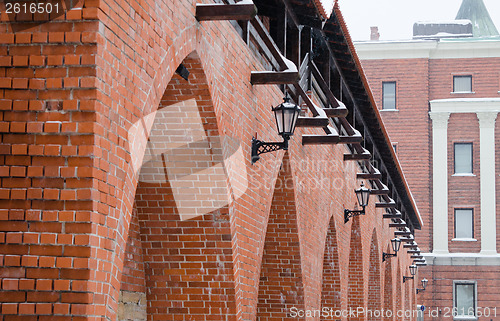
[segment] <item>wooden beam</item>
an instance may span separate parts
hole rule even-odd
[[[386,203],[377,203],[375,204],[376,208],[394,208],[396,207],[396,203],[394,202],[390,202]]]
[[[364,153],[362,154],[344,154],[344,161],[354,161],[363,160],[367,160],[371,159],[371,154],[369,153]]]
[[[410,236],[411,234],[411,232],[409,231],[396,231],[393,233],[397,236]],[[404,240],[402,239],[401,239],[402,241]]]
[[[402,228],[407,227],[406,223],[391,223],[390,222],[389,227],[396,228]]]
[[[237,3],[235,4],[196,4],[196,19],[199,21],[228,20],[252,20],[257,14],[257,7],[252,3],[248,3],[246,2],[242,4]]]
[[[414,242],[414,238],[400,238],[401,241],[406,243],[410,243],[410,244]]]
[[[324,127],[329,125],[329,119],[324,117],[298,117],[296,127]]]
[[[329,118],[330,117],[346,117],[348,114],[348,109],[344,107],[339,107],[337,108],[323,108],[323,110]]]
[[[421,255],[411,255],[410,258],[413,259],[423,259],[423,256]]]
[[[284,84],[292,84],[297,82],[299,78],[299,74],[298,71],[252,71],[250,81],[252,85],[264,85],[277,84],[275,85]]]
[[[388,195],[390,193],[389,189],[372,189],[371,192],[372,195]]]
[[[357,173],[357,178],[360,179],[371,179],[369,180],[381,179],[382,177],[381,173]]]
[[[402,215],[401,214],[383,214],[383,218],[386,219],[396,219],[400,218],[398,219],[402,218]]]
[[[415,249],[411,249],[407,251],[407,253],[412,254],[419,254],[422,252],[419,250]]]
[[[417,248],[418,246],[418,244],[405,244],[404,243],[403,248]]]
[[[358,143],[362,141],[362,137],[358,136],[349,136],[327,135],[302,135],[302,145],[326,145],[345,144]]]

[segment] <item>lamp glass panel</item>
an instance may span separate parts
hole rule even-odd
[[[410,266],[409,267],[410,273],[413,277],[415,275],[417,270],[417,266],[413,265],[412,265]]]
[[[424,278],[421,282],[422,282],[422,286],[425,291],[428,281],[428,280]]]
[[[391,240],[392,247],[394,252],[398,252],[400,248],[401,242],[402,241],[398,238],[395,238]]]

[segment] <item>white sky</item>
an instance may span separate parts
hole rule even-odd
[[[380,40],[393,40],[412,39],[413,23],[419,21],[453,21],[463,0],[338,0],[341,11],[342,12],[353,40],[369,40],[371,26],[379,26]],[[500,31],[500,0],[483,0],[497,29]],[[324,7],[329,8],[333,0],[322,0],[326,5]]]

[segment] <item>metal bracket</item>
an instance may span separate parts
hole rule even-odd
[[[409,277],[407,276],[403,276],[403,283],[407,282],[406,281],[411,279],[412,280],[415,278],[413,276]]]
[[[363,207],[362,210],[350,210],[344,209],[344,223],[347,223],[351,217],[357,216],[360,215],[364,215],[365,213],[365,207]]]
[[[383,252],[382,262],[383,262],[387,261],[385,260],[392,257],[396,257],[397,255],[397,253],[387,253]]]
[[[425,289],[421,289],[417,288],[416,290],[416,294],[420,294],[418,293],[421,292],[425,291]]]
[[[260,154],[272,152],[279,150],[288,150],[288,139],[286,138],[285,137],[283,142],[267,142],[261,141],[257,139],[254,137],[252,137],[252,146],[251,163],[253,164],[259,160],[260,158]]]

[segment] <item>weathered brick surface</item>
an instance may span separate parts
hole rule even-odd
[[[325,245],[338,248],[338,261],[342,308],[377,300],[368,296],[368,289],[384,282],[375,272],[370,279],[370,257],[379,256],[393,235],[372,201],[365,216],[343,224],[343,208],[354,206],[357,164],[343,162],[344,146],[300,146],[300,133],[321,133],[317,130],[298,130],[290,145],[287,182],[294,192],[274,193],[284,152],[265,154],[257,164],[250,165],[250,140],[256,131],[262,140],[278,140],[269,106],[280,103],[283,95],[276,86],[250,86],[249,71],[262,69],[262,65],[228,22],[196,22],[193,0],[135,2],[80,1],[57,19],[28,28],[22,21],[33,18],[21,15],[11,23],[8,16],[1,15],[0,42],[0,176],[0,236],[1,320],[116,320],[120,303],[127,319],[126,307],[143,315],[145,305],[149,320],[161,320],[198,318],[254,320],[257,313],[259,279],[271,204],[286,196],[286,204],[295,204],[296,227],[293,248],[299,250],[304,308],[312,309],[321,307]],[[201,166],[221,185],[209,185],[188,175],[198,175]],[[173,74],[182,61],[192,73],[188,83]],[[410,260],[403,250],[398,260],[391,261],[392,271],[409,266]],[[199,195],[200,199],[182,199],[182,183],[198,182],[187,195]],[[174,140],[188,127],[192,136],[203,135],[199,141]],[[207,163],[202,166],[182,153],[201,150],[194,160]],[[391,280],[400,288],[400,273]],[[337,237],[326,242],[328,230]],[[372,279],[372,285],[358,281]]]

